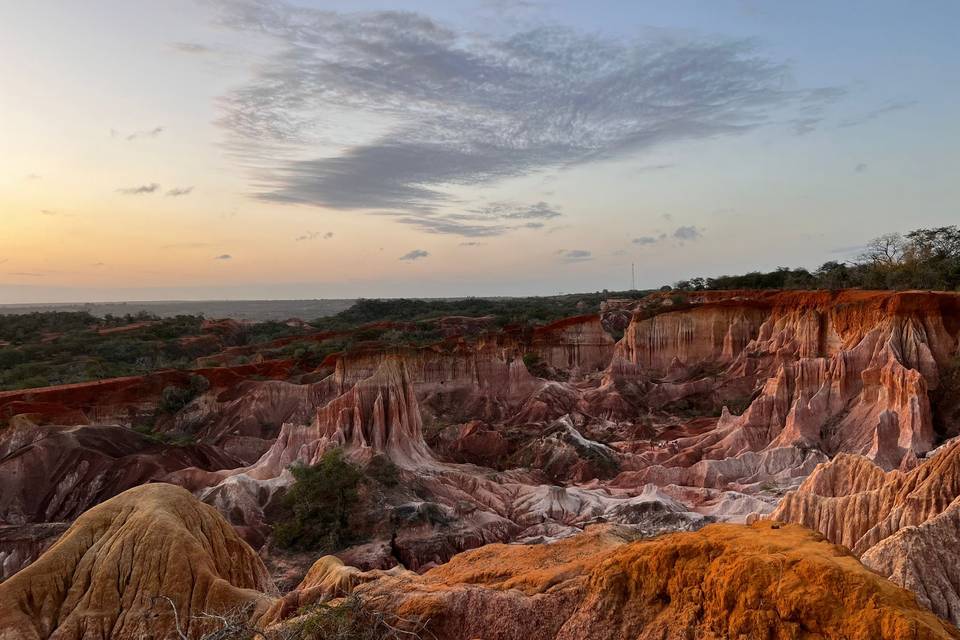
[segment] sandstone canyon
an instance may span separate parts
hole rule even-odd
[[[230,622],[238,635],[258,629],[271,638],[310,638],[310,617],[350,603],[374,611],[384,637],[472,639],[675,638],[957,638],[960,613],[960,294],[843,290],[666,292],[605,304],[601,312],[530,327],[497,326],[483,318],[436,318],[437,339],[425,344],[361,340],[307,368],[290,358],[273,358],[267,346],[226,346],[188,371],[159,371],[136,377],[0,393],[0,638],[59,639],[254,637],[209,635]],[[322,550],[282,548],[276,534],[301,470],[320,466],[334,450],[362,477],[342,524],[350,539]],[[190,390],[175,407],[163,402],[169,388]],[[415,329],[400,325],[377,329],[401,334]],[[213,336],[230,323],[209,323]]]

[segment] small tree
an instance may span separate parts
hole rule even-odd
[[[162,391],[159,408],[163,413],[173,414],[177,413],[197,397],[208,390],[210,386],[209,380],[203,376],[196,374],[192,374],[189,379],[189,383],[188,387],[170,386],[165,387]]]
[[[350,542],[351,536],[349,521],[359,497],[358,489],[364,477],[359,469],[345,459],[340,449],[332,449],[323,455],[319,463],[311,466],[295,465],[290,468],[295,480],[282,501],[291,516],[274,526],[275,540],[279,546],[286,549],[331,552],[343,547]]]

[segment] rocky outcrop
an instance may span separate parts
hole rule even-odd
[[[48,522],[35,524],[17,525],[0,525],[0,581],[5,580],[23,568],[35,561],[45,550],[51,546],[68,527],[68,523]]]
[[[675,443],[683,456],[673,462],[684,466],[703,458],[728,458],[748,451],[795,446],[818,449],[829,455],[846,452],[867,455],[888,470],[931,449],[935,440],[929,393],[939,386],[939,372],[956,355],[960,336],[960,295],[905,292],[706,292],[692,297],[681,306],[638,311],[617,351],[609,373],[610,377],[639,379],[648,404],[669,408],[674,403],[706,396],[716,405],[747,395],[753,398],[743,415],[725,415],[718,421],[717,428],[704,436]]]
[[[565,371],[575,378],[585,373],[603,370],[608,366],[614,353],[615,341],[603,327],[600,315],[588,315],[568,318],[537,328],[534,332],[531,344],[525,351],[534,354],[549,366]]]
[[[151,484],[131,489],[83,514],[41,558],[0,585],[0,640],[124,640],[177,638],[177,626],[192,639],[215,626],[199,617],[204,613],[222,613],[240,608],[253,616],[267,609],[272,600],[264,595],[273,589],[262,562],[213,508],[198,502],[188,491],[170,485]]]
[[[721,303],[701,305],[674,310],[669,306],[666,311],[648,317],[642,313],[634,317],[617,349],[615,356],[635,366],[647,376],[659,378],[665,376],[679,365],[688,369],[699,367],[713,368],[732,363],[758,334],[761,326],[767,320],[769,311],[761,306],[727,301]]]
[[[853,640],[913,638],[959,638],[959,631],[918,606],[912,595],[867,570],[849,553],[802,528],[761,523],[752,526],[714,525],[693,533],[679,533],[644,542],[629,542],[630,532],[605,527],[550,545],[518,546],[491,545],[459,555],[450,562],[421,576],[381,576],[353,588],[358,597],[401,620],[424,623],[435,636],[453,640],[477,638],[544,640],[638,638],[723,638],[764,639],[813,638]]]
[[[920,603],[956,625],[960,625],[960,547],[960,501],[955,500],[947,509],[920,525],[904,527],[867,550],[860,558],[865,565],[899,585],[913,592]]]
[[[236,526],[240,527],[248,541],[258,544],[263,542],[270,529],[268,513],[276,507],[279,497],[293,481],[287,467],[295,464],[314,465],[332,448],[340,448],[354,461],[363,464],[380,454],[402,468],[417,469],[432,465],[434,461],[423,439],[421,415],[414,390],[403,361],[397,358],[383,360],[375,373],[315,410],[311,422],[286,423],[272,446],[253,465],[215,473],[205,473],[195,468],[169,475],[169,480],[197,492],[205,502],[215,506]]]
[[[329,378],[313,384],[297,384],[282,380],[244,381],[219,393],[207,394],[192,402],[177,414],[173,427],[176,431],[194,434],[203,441],[214,443],[247,464],[254,462],[266,451],[278,436],[284,424],[310,424],[318,409],[337,395],[337,390]]]
[[[960,494],[960,442],[955,442],[910,472],[895,470],[886,472],[864,457],[843,454],[820,466],[805,480],[798,490],[785,496],[773,517],[786,521],[796,522],[822,532],[830,540],[849,547],[858,555],[905,527],[919,525],[943,512]]]
[[[382,361],[375,373],[318,409],[311,424],[305,426],[293,423],[285,424],[275,444],[247,473],[255,478],[269,478],[279,476],[291,463],[315,464],[326,450],[332,447],[342,448],[352,457],[369,458],[378,453],[384,454],[396,464],[406,467],[415,467],[429,462],[432,458],[423,439],[422,420],[415,392],[404,362],[396,357]]]
[[[173,471],[190,467],[212,470],[236,467],[238,460],[209,445],[165,445],[145,435],[120,426],[39,426],[21,422],[3,431],[0,440],[0,449],[6,453],[0,460],[0,524],[16,524],[70,521],[91,507],[132,487],[162,479]]]
[[[20,414],[32,414],[38,417],[67,415],[80,416],[83,423],[112,423],[130,426],[136,416],[156,413],[164,387],[190,388],[192,376],[206,378],[212,392],[219,392],[233,387],[247,379],[254,377],[281,379],[288,377],[293,367],[293,362],[288,360],[276,360],[240,366],[204,368],[189,371],[171,370],[160,371],[142,376],[133,376],[15,391],[0,391],[0,420],[6,420]]]
[[[297,587],[274,602],[270,608],[258,621],[261,627],[275,626],[313,604],[350,595],[361,584],[387,576],[398,577],[413,577],[417,575],[398,567],[388,570],[376,570],[362,571],[355,567],[346,565],[335,556],[323,556],[315,562]]]
[[[960,592],[955,554],[960,538],[960,517],[957,504],[960,493],[960,442],[953,442],[911,471],[884,471],[868,459],[859,456],[841,455],[817,468],[796,491],[787,495],[771,517],[780,520],[799,523],[821,532],[832,541],[849,547],[870,567],[916,593],[919,600],[944,617],[960,624]]]

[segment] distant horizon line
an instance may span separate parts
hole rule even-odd
[[[580,291],[549,294],[517,295],[474,295],[452,296],[370,296],[315,298],[213,298],[179,299],[76,301],[68,302],[34,302],[0,303],[0,308],[49,307],[108,305],[135,305],[191,303],[245,303],[268,302],[274,303],[291,302],[311,302],[373,300],[460,300],[474,298],[479,299],[546,298],[564,296],[587,295],[601,293],[605,290],[587,291]],[[610,293],[649,292],[657,289],[638,289],[606,290]]]

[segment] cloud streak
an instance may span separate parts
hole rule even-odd
[[[325,240],[330,239],[334,237],[334,232],[315,232],[311,231],[297,237],[295,240],[299,242],[302,241],[311,241],[320,238]]]
[[[702,235],[700,231],[694,226],[680,226],[673,232],[672,237],[682,241],[690,241],[699,239]]]
[[[633,239],[632,244],[642,247],[653,246],[668,240],[676,240],[681,244],[698,240],[703,237],[703,231],[694,226],[690,225],[680,225],[671,233],[662,232],[655,236],[651,235],[640,236]],[[672,220],[671,214],[663,214],[661,217],[665,220]]]
[[[127,141],[132,141],[144,138],[155,138],[164,132],[165,128],[161,126],[158,126],[151,129],[136,131],[126,134],[123,133],[115,129],[110,130],[111,137],[117,138],[121,138]]]
[[[184,196],[189,194],[193,192],[194,186],[188,186],[190,187],[176,188],[172,188],[166,192],[166,196],[171,197],[177,197]]]
[[[139,195],[152,194],[160,189],[160,185],[156,183],[150,183],[150,184],[133,187],[123,188],[117,189],[117,192],[124,195]]]
[[[422,259],[427,257],[431,254],[427,251],[419,249],[415,249],[400,257],[399,260],[402,261],[414,261]]]
[[[565,262],[571,263],[578,262],[588,261],[593,259],[592,252],[588,250],[578,249],[561,249],[556,252],[561,258]]]
[[[890,102],[877,108],[841,121],[838,126],[842,128],[847,128],[861,125],[879,118],[884,115],[894,112],[908,109],[919,104],[915,99],[910,101],[906,101]]]
[[[457,31],[420,14],[392,12],[346,14],[296,7],[277,1],[219,0],[224,27],[268,35],[279,44],[279,52],[256,70],[250,82],[222,97],[223,116],[218,122],[230,133],[230,148],[247,160],[267,158],[267,166],[255,175],[261,200],[394,215],[396,220],[428,232],[476,237],[499,235],[515,228],[506,221],[554,218],[537,204],[489,210],[487,219],[464,219],[462,201],[452,193],[542,171],[620,157],[678,141],[744,133],[769,122],[775,113],[792,107],[808,109],[824,96],[816,91],[788,89],[788,67],[765,58],[752,42],[674,35],[627,41],[556,27],[540,26],[500,37]],[[355,128],[335,124],[362,117],[378,130],[362,141],[344,136]],[[343,150],[332,155],[310,156],[310,149],[319,141]],[[484,215],[485,207],[473,208],[466,215]]]

